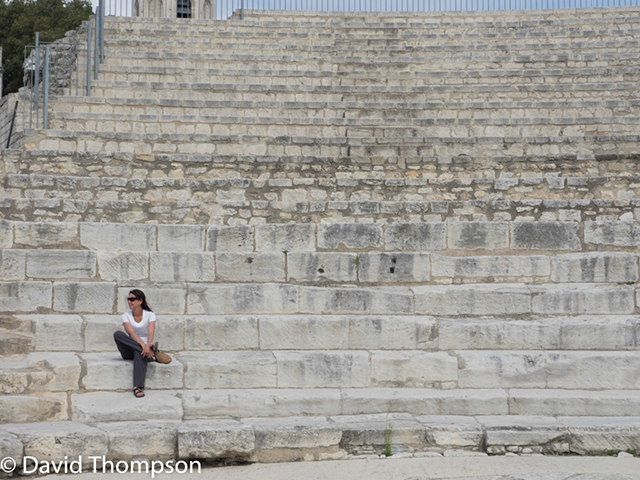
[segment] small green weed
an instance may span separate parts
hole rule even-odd
[[[385,433],[385,448],[382,453],[384,455],[388,457],[392,455],[391,446],[392,448],[393,428],[392,424],[389,420],[389,414],[387,414]]]

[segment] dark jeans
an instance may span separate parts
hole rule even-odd
[[[152,358],[143,358],[141,354],[143,347],[121,330],[114,333],[114,339],[118,349],[123,359],[128,360],[133,360],[134,364],[133,379],[133,387],[137,387],[144,388],[147,368],[147,362],[152,361]]]

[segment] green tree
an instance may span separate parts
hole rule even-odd
[[[0,45],[3,49],[4,87],[4,93],[16,92],[23,85],[23,71],[24,49],[25,45],[35,45],[35,32],[40,32],[40,41],[49,42],[62,38],[67,31],[76,29],[83,20],[87,20],[92,12],[91,2],[84,0],[0,0]]]

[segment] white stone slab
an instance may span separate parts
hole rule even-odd
[[[635,309],[634,292],[633,286],[598,286],[586,284],[565,284],[560,287],[555,285],[537,286],[532,286],[532,308],[534,313],[552,314],[616,314],[633,313]]]
[[[288,253],[299,252],[311,252],[316,250],[316,225],[312,223],[307,224],[276,224],[256,225],[255,230],[256,252],[282,252],[286,250]]]
[[[0,250],[0,280],[25,280],[26,274],[26,258],[27,250],[8,250]]]
[[[113,352],[95,353],[86,353],[81,356],[84,363],[86,372],[82,378],[82,384],[87,391],[99,390],[131,390],[133,386],[133,360],[123,360],[117,350]],[[146,389],[179,389],[183,387],[183,379],[184,367],[180,361],[175,359],[169,364],[160,364],[156,362],[148,362],[145,385]]]
[[[240,225],[227,227],[221,226],[209,226],[207,234],[207,241],[206,250],[212,252],[250,252],[254,251],[254,231],[253,227]]]
[[[335,314],[413,314],[413,296],[411,290],[403,288],[334,288],[300,287],[300,312],[318,314],[322,313]]]
[[[391,387],[418,388],[431,387],[440,382],[456,382],[458,378],[458,361],[456,357],[444,352],[396,351],[371,351],[371,382],[373,387]]]
[[[109,440],[109,448],[107,459],[113,459],[129,461],[136,459],[155,460],[173,460],[176,454],[177,434],[179,423],[151,421],[143,422],[128,422],[98,423],[95,427],[107,433]]]
[[[298,309],[298,287],[288,285],[270,284],[222,284],[218,285],[204,284],[189,284],[188,304],[187,311],[191,314],[211,314],[215,315],[251,313],[257,314],[296,313]]]
[[[323,253],[307,252],[309,253],[289,253],[287,256],[287,280],[300,283],[329,281],[340,282],[356,282],[358,270],[356,257],[356,253],[335,253],[331,252]]]
[[[360,262],[358,277],[360,282],[369,283],[413,283],[426,282],[430,280],[430,254],[426,253],[405,253],[401,252],[391,253],[380,253],[373,252],[359,254]]]
[[[45,392],[76,391],[79,387],[79,382],[81,367],[78,357],[74,353],[66,352],[35,352],[29,354],[19,361],[15,362],[4,362],[0,371],[0,392],[7,394],[20,394]]]
[[[551,258],[553,272],[552,281],[561,283],[570,282],[628,283],[626,282],[635,282],[639,279],[638,266],[638,257],[633,254],[606,252],[584,253],[555,256]]]
[[[77,315],[35,315],[23,317],[29,319],[34,322],[35,328],[35,349],[38,351],[82,351],[84,348],[83,333],[82,329],[83,321],[81,317]]]
[[[382,225],[378,224],[320,224],[317,228],[317,245],[319,249],[336,250],[341,244],[344,248],[351,249],[363,249],[379,247],[383,246],[383,232]]]
[[[105,252],[101,251],[98,255],[99,274],[101,279],[107,281],[120,281],[143,280],[149,279],[149,253],[145,252]]]
[[[203,252],[205,247],[205,226],[201,225],[158,225],[158,251],[183,252]]]
[[[464,388],[545,388],[547,380],[547,364],[548,358],[546,353],[533,351],[527,352],[499,351],[455,351],[461,360],[461,366],[459,374],[459,387]]]
[[[135,251],[147,252],[156,250],[157,236],[157,226],[144,224],[88,223],[80,223],[80,233],[81,243],[84,247],[102,252]]]
[[[450,257],[432,254],[432,275],[436,278],[442,277],[449,279],[476,279],[503,278],[507,279],[524,277],[528,278],[537,277],[548,277],[551,272],[549,256],[494,256]]]
[[[29,248],[77,248],[80,246],[78,241],[79,237],[78,224],[74,223],[25,222],[16,222],[14,225],[14,244],[17,246],[23,246]]]
[[[232,283],[245,282],[284,282],[286,277],[285,266],[285,255],[281,253],[216,253],[216,273],[220,281]]]
[[[189,350],[231,350],[254,349],[259,348],[258,325],[258,317],[246,316],[220,316],[195,315],[183,317],[184,327],[184,349]]]
[[[447,222],[447,228],[448,232],[447,239],[447,244],[449,249],[456,249],[475,250],[479,249],[498,250],[508,248],[509,244],[509,223],[505,222]]]
[[[574,416],[640,416],[640,390],[602,390],[598,391],[553,389],[509,389],[509,404],[510,414],[526,415],[561,416],[567,415]]]
[[[216,278],[214,254],[209,253],[156,252],[150,254],[150,281],[167,282],[214,282]]]
[[[370,364],[368,352],[354,351],[275,351],[274,353],[277,363],[278,388],[320,388],[343,387],[348,388],[369,386],[371,382],[370,377]]]
[[[54,299],[53,304],[54,310],[59,312],[92,313],[112,313],[115,305],[116,284],[103,282],[54,282]]]
[[[68,411],[68,396],[66,392],[54,393],[50,392],[30,395],[4,395],[0,396],[0,423],[19,422],[25,423],[36,422],[60,422],[69,420]]]
[[[180,355],[180,361],[184,363],[186,367],[184,378],[185,387],[191,389],[256,388],[268,388],[277,386],[277,370],[276,359],[272,352],[252,351],[225,351],[223,352],[206,352],[184,353]]]
[[[359,315],[349,317],[349,347],[353,349],[361,349],[370,350],[387,349],[391,350],[434,349],[438,347],[438,328],[434,317],[416,316]]]
[[[255,447],[255,435],[253,429],[249,426],[233,420],[184,421],[178,428],[178,458],[187,458],[207,460],[213,460],[219,458],[228,458],[245,457],[252,453]]]
[[[52,307],[52,294],[53,290],[51,282],[35,282],[0,282],[0,312],[16,313],[17,312],[37,312],[40,308],[49,309]]]
[[[264,316],[258,317],[259,323],[260,348],[271,350],[310,350],[349,349],[349,317],[328,316]]]
[[[0,248],[4,249],[8,249],[13,247],[14,239],[14,222],[9,221],[5,220],[0,220]]]
[[[26,256],[26,272],[27,276],[33,279],[88,279],[93,278],[96,274],[96,253],[92,251],[80,250],[29,250]]]
[[[324,448],[338,445],[342,437],[342,431],[332,422],[323,417],[286,417],[284,418],[247,418],[240,420],[244,424],[250,426],[254,429],[256,438],[256,448],[265,449],[283,448],[304,449]]]
[[[145,398],[135,398],[129,389],[127,392],[118,393],[112,392],[94,392],[72,395],[72,414],[74,421],[83,422],[142,421],[151,420],[182,420],[183,415],[182,402],[176,392],[147,390]]]

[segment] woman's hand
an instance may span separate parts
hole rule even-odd
[[[141,354],[143,358],[152,358],[154,355],[154,353],[150,346],[150,344],[146,344],[143,348]]]

